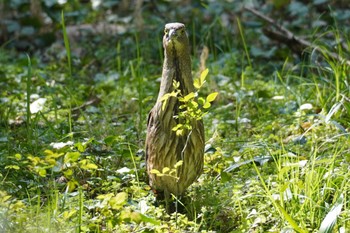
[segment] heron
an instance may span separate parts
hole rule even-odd
[[[178,196],[182,195],[185,191],[202,173],[204,160],[204,147],[205,143],[204,134],[204,126],[202,120],[190,120],[190,129],[178,136],[172,129],[179,123],[179,118],[175,117],[183,110],[179,108],[180,103],[177,97],[170,97],[164,107],[162,99],[165,94],[170,93],[175,90],[174,81],[178,84],[178,88],[182,96],[195,92],[192,76],[190,50],[188,35],[184,24],[175,22],[177,23],[169,23],[165,25],[163,40],[164,58],[160,88],[157,100],[155,104],[149,113],[147,125],[146,148],[146,165],[149,178],[149,182],[152,189],[158,192],[164,192],[165,198],[171,194]],[[154,173],[154,169],[160,171],[164,168],[172,168],[181,160],[183,165],[176,167],[176,176],[170,176],[164,175],[160,176]]]

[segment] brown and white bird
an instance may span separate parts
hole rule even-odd
[[[202,171],[204,159],[204,128],[202,120],[191,120],[190,124],[192,129],[185,131],[183,135],[178,136],[172,129],[179,123],[179,119],[175,117],[180,112],[178,99],[175,97],[170,97],[167,102],[164,109],[162,109],[162,98],[165,94],[170,93],[174,90],[173,81],[178,82],[181,95],[184,96],[195,91],[192,78],[189,40],[185,29],[185,25],[181,23],[169,23],[165,25],[163,41],[164,53],[164,61],[160,89],[157,101],[149,114],[147,129],[146,146],[146,162],[150,185],[155,191],[164,191],[165,197],[169,196],[170,193],[179,196],[198,178]],[[182,159],[183,164],[177,168],[176,177],[170,176],[158,176],[150,171],[155,169],[161,172],[164,167],[173,168],[176,163]]]

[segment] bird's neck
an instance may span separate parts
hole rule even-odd
[[[162,76],[160,90],[158,97],[158,103],[164,94],[172,92],[174,89],[173,84],[174,80],[180,84],[179,88],[182,95],[186,95],[195,90],[194,89],[191,71],[191,60],[190,55],[187,48],[183,53],[179,53],[174,49],[169,51],[165,50],[165,56],[164,60]]]

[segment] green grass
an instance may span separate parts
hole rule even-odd
[[[350,108],[348,66],[328,57],[321,63],[312,63],[310,59],[296,64],[289,58],[279,63],[278,69],[271,70],[263,63],[256,64],[249,54],[249,45],[253,42],[244,36],[245,31],[239,22],[240,42],[231,41],[223,29],[223,43],[218,45],[211,31],[218,31],[214,24],[209,25],[204,31],[211,50],[207,65],[210,71],[203,96],[218,90],[219,95],[204,119],[208,149],[205,158],[204,172],[199,181],[191,186],[182,202],[186,205],[184,214],[167,214],[163,206],[158,206],[147,182],[142,151],[147,115],[157,96],[162,57],[159,51],[161,40],[141,41],[138,34],[125,35],[128,40],[121,40],[112,45],[102,43],[95,47],[86,46],[87,55],[79,61],[75,56],[65,31],[63,13],[62,20],[66,57],[53,56],[51,62],[43,63],[34,55],[29,57],[16,53],[1,57],[0,71],[7,86],[6,91],[1,92],[0,121],[1,125],[0,160],[0,232],[241,232],[278,232],[290,230],[296,232],[334,232],[341,228],[349,229],[349,147],[349,112]],[[48,99],[41,111],[33,113],[29,109],[36,97],[32,94]],[[83,105],[92,99],[99,99],[94,104]],[[194,35],[192,41],[194,49],[198,46]],[[310,104],[311,108],[300,109],[305,104]],[[149,48],[154,48],[153,54],[149,54]],[[102,53],[98,59],[91,56]],[[199,62],[194,55],[194,63]]]

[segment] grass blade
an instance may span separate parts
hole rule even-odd
[[[61,15],[61,21],[63,34],[64,42],[65,47],[67,55],[68,64],[70,79],[70,84],[72,81],[72,73],[71,58],[71,54],[70,45],[66,29],[65,25],[64,14],[62,10]]]
[[[31,116],[30,105],[31,87],[32,69],[31,64],[31,60],[28,54],[27,53],[28,66],[28,70],[26,84],[26,96],[27,94],[26,101],[26,111],[27,129],[27,137],[28,143],[32,144],[31,143],[31,122]]]

